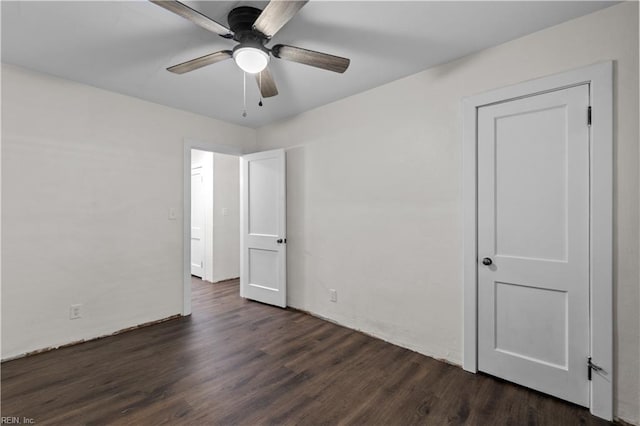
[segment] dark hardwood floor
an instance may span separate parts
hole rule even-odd
[[[169,424],[297,424],[304,425],[327,424],[394,425],[424,424],[521,425],[574,425],[607,423],[591,416],[587,410],[487,376],[470,374],[456,367],[296,311],[280,309],[240,299],[237,280],[213,285],[193,279],[193,315],[114,336],[21,359],[2,363],[2,415],[32,418],[38,424],[123,424],[146,425]]]

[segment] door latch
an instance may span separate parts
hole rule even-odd
[[[277,244],[284,244],[282,243],[286,244],[286,240],[287,242],[286,238],[284,239],[277,239]]]
[[[592,379],[592,371],[594,371],[599,372],[604,370],[603,368],[593,363],[591,357],[589,357],[588,360],[587,365],[588,363],[588,380],[591,381]]]

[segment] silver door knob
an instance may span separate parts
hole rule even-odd
[[[483,257],[482,263],[483,265],[488,266],[492,264],[493,263],[491,258],[485,257],[484,259]]]

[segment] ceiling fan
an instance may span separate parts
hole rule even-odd
[[[233,58],[238,66],[244,71],[255,75],[262,96],[268,98],[278,94],[275,82],[269,70],[268,65],[271,56],[340,73],[345,72],[350,63],[349,59],[289,45],[278,44],[270,48],[266,46],[270,40],[308,1],[271,0],[263,10],[247,6],[236,7],[228,13],[228,28],[184,4],[175,0],[148,0],[159,6],[189,20],[199,26],[227,39],[232,39],[239,43],[231,50],[222,50],[169,67],[168,71],[178,74],[189,72],[222,61]]]

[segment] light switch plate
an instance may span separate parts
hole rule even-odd
[[[82,305],[80,304],[72,304],[70,307],[69,317],[71,320],[76,319],[78,319],[82,317],[82,309],[81,311]]]

